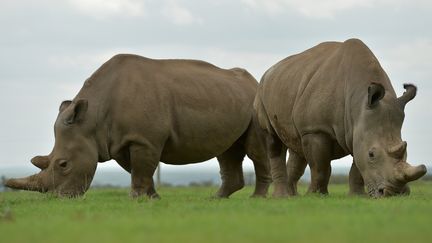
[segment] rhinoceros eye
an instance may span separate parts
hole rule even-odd
[[[66,168],[68,163],[67,160],[60,160],[58,163],[61,168]]]
[[[56,162],[58,166],[57,168],[59,168],[59,172],[63,174],[64,175],[68,175],[66,174],[70,173],[71,169],[72,169],[71,165],[68,160],[64,159],[60,159],[62,160],[57,160]]]
[[[370,150],[368,153],[370,159],[371,159],[375,158],[375,154],[374,151]]]

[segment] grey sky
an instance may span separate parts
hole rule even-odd
[[[259,80],[264,71],[281,59],[311,47],[323,41],[334,40],[342,41],[354,37],[362,39],[373,51],[390,77],[398,94],[403,93],[402,82],[412,82],[419,86],[418,96],[406,107],[406,118],[403,130],[403,138],[408,141],[409,160],[414,164],[425,163],[432,165],[428,152],[432,147],[430,143],[432,114],[432,31],[432,1],[371,0],[246,0],[236,1],[232,0],[212,1],[196,0],[180,1],[158,0],[137,1],[133,0],[113,0],[29,1],[1,0],[0,6],[0,109],[2,113],[0,123],[0,166],[28,164],[33,155],[49,153],[53,145],[53,125],[61,100],[73,98],[86,78],[115,53],[133,53],[154,58],[189,58],[205,60],[226,68],[237,66],[246,68]]]

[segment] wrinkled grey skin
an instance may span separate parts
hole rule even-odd
[[[201,61],[187,60],[155,60],[133,55],[116,55],[103,65],[85,82],[83,87],[73,101],[66,101],[61,104],[59,114],[54,126],[55,134],[55,145],[49,156],[36,156],[31,162],[41,169],[40,173],[24,178],[7,180],[6,185],[13,188],[55,193],[64,196],[72,197],[82,195],[88,189],[94,175],[98,162],[115,159],[122,168],[131,173],[131,195],[135,197],[145,195],[153,198],[157,197],[152,177],[159,161],[177,165],[201,162],[217,156],[221,169],[222,185],[216,195],[218,197],[227,197],[244,186],[242,162],[246,154],[253,160],[256,172],[257,182],[254,196],[265,196],[270,182],[270,170],[261,131],[253,118],[253,101],[258,83],[247,71],[237,68],[226,70]]]
[[[350,191],[354,194],[363,194],[365,185],[370,196],[374,197],[387,196],[409,192],[407,182],[418,179],[426,173],[425,165],[411,166],[406,161],[406,143],[401,140],[401,129],[404,118],[405,104],[416,96],[416,87],[412,85],[405,85],[406,91],[401,97],[397,97],[388,77],[369,48],[358,39],[351,39],[344,42],[325,42],[299,54],[288,57],[271,67],[263,76],[254,103],[260,126],[266,130],[272,175],[275,186],[274,196],[297,195],[297,183],[309,163],[311,170],[311,183],[308,192],[328,193],[327,187],[331,171],[330,161],[352,154],[354,161],[350,173]],[[286,149],[290,150],[288,161],[285,165]]]

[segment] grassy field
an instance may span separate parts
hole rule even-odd
[[[206,187],[200,188],[160,188],[159,192],[162,197],[161,201],[133,200],[128,197],[128,189],[92,189],[82,199],[62,199],[47,195],[29,192],[8,192],[0,194],[0,242],[153,242],[333,242],[432,242],[432,182],[417,182],[411,186],[412,196],[381,199],[372,199],[346,196],[347,185],[334,185],[330,187],[330,196],[309,195],[286,199],[249,199],[252,188],[245,188],[228,199],[220,200],[209,199],[217,188]]]

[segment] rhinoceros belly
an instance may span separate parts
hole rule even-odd
[[[174,125],[169,138],[166,142],[161,157],[161,161],[170,164],[184,164],[201,162],[217,156],[229,149],[241,136],[246,130],[250,121],[250,112],[243,110],[247,107],[230,107],[221,106],[217,107],[212,107],[205,112],[193,110],[185,111],[175,119],[176,124]]]

